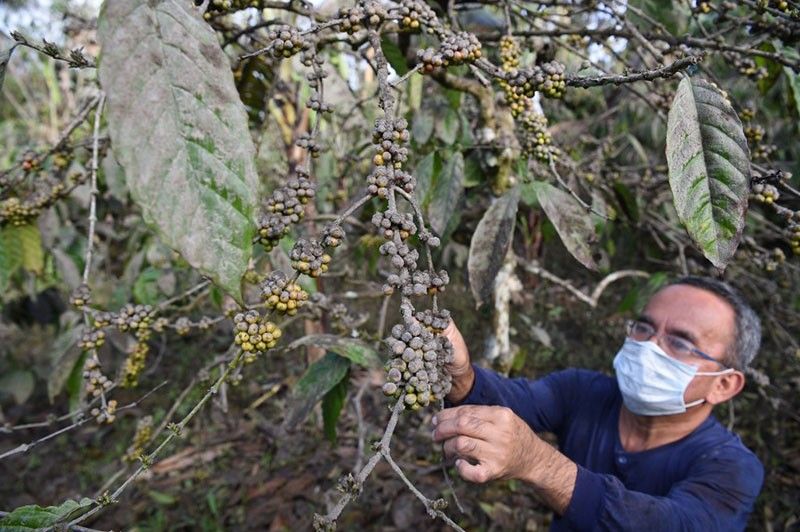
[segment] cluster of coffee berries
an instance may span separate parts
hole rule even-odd
[[[510,86],[516,91],[527,97],[533,97],[535,92],[539,91],[545,96],[551,98],[562,98],[566,87],[565,72],[564,65],[556,61],[552,61],[532,68],[522,69],[511,73],[507,76],[507,80]]]
[[[784,251],[780,248],[774,248],[770,251],[761,253],[753,257],[753,263],[758,267],[763,269],[767,272],[775,272],[779,266],[785,262],[786,258]]]
[[[426,310],[416,312],[415,317],[418,322],[422,324],[431,331],[435,333],[439,333],[443,332],[450,322],[451,317],[449,311],[445,309],[442,309],[438,311],[428,309]]]
[[[755,81],[758,81],[764,79],[768,76],[768,71],[766,67],[759,67],[753,59],[748,57],[742,57],[737,54],[727,54],[726,59],[733,64],[733,65],[741,75],[745,76]]]
[[[244,361],[248,363],[254,361],[256,356],[275,346],[281,335],[281,330],[273,323],[265,319],[256,310],[250,310],[245,312],[236,314],[233,319],[235,331],[235,344],[240,347],[245,354]]]
[[[148,415],[140,419],[137,423],[136,431],[131,444],[123,457],[123,461],[129,463],[138,460],[144,453],[147,445],[153,435],[153,417]]]
[[[516,75],[520,62],[520,48],[512,36],[503,36],[500,41],[500,49],[501,69],[510,75]],[[521,90],[514,86],[506,79],[500,78],[499,83],[503,91],[505,97],[505,101],[515,118],[531,107],[531,99],[527,96]]]
[[[795,211],[792,216],[792,218],[789,222],[787,229],[789,241],[793,254],[800,255],[800,211]]]
[[[445,38],[438,49],[432,48],[420,49],[417,53],[417,58],[423,65],[422,71],[426,73],[430,73],[437,69],[447,67],[451,65],[457,65],[472,62],[481,57],[481,43],[474,34],[467,32],[459,32]]]
[[[70,304],[74,306],[75,308],[80,309],[89,304],[91,300],[91,292],[88,285],[82,283],[74,290],[70,296]]]
[[[413,216],[409,213],[401,213],[397,211],[387,211],[383,212],[379,211],[372,215],[371,223],[377,227],[386,240],[392,240],[396,232],[402,240],[406,240],[412,235],[416,233],[416,226],[413,221]]]
[[[122,375],[120,385],[126,388],[132,388],[138,386],[138,379],[145,366],[146,359],[150,349],[147,341],[137,341],[134,345],[131,351],[122,366]]]
[[[400,18],[400,27],[406,30],[417,31],[423,26],[427,26],[430,33],[439,25],[439,21],[434,11],[424,2],[420,0],[401,0],[399,6],[396,11]]]
[[[207,20],[211,18],[215,15],[252,8],[262,8],[262,0],[210,0],[204,17]],[[203,1],[201,0],[195,0],[195,5],[202,5]]]
[[[185,336],[189,334],[193,325],[190,319],[182,316],[178,318],[175,322],[173,326],[176,332],[180,336]]]
[[[418,237],[421,242],[433,248],[439,247],[441,243],[440,239],[427,230],[419,231]]]
[[[299,239],[290,252],[290,258],[292,261],[292,268],[299,272],[316,278],[327,271],[331,258],[325,251],[324,247],[319,242],[303,239]]]
[[[312,135],[305,133],[300,136],[296,142],[296,145],[304,149],[309,151],[311,156],[314,158],[318,158],[321,152],[321,147]]]
[[[744,128],[744,132],[748,142],[751,146],[759,143],[764,139],[765,131],[763,127],[759,125],[749,125]]]
[[[318,91],[311,94],[307,103],[307,107],[317,112],[328,113],[332,112],[333,108],[331,104],[325,103],[321,100]]]
[[[376,154],[373,159],[373,163],[377,166],[386,166],[396,169],[400,169],[408,156],[408,149],[404,146],[408,141],[410,136],[408,130],[408,122],[402,118],[397,119],[379,118],[375,121],[373,132],[373,143],[375,146]]]
[[[266,208],[267,212],[260,217],[258,225],[259,242],[269,251],[288,233],[290,224],[299,222],[304,216],[304,205],[314,196],[315,192],[313,184],[304,170],[296,169],[296,175],[288,180],[284,186],[274,191],[267,202]]]
[[[106,406],[101,408],[95,407],[90,411],[90,415],[95,418],[96,422],[99,424],[105,423],[110,424],[114,422],[116,418],[117,402],[116,400],[111,400],[107,402]]]
[[[270,48],[270,52],[273,57],[280,58],[288,58],[304,50],[309,48],[310,44],[300,33],[297,29],[292,26],[282,24],[271,27],[267,34],[267,38],[271,41]]]
[[[85,182],[89,172],[83,173],[74,173],[64,177],[59,168],[54,167],[55,175],[38,174],[35,182],[34,189],[24,197],[9,197],[0,201],[0,226],[8,224],[15,226],[29,225],[44,210],[60,199],[67,196],[75,187]],[[40,167],[36,154],[28,154],[21,164],[25,173],[39,171]],[[1,179],[0,186],[4,186],[5,179]]]
[[[89,351],[101,347],[105,342],[105,332],[101,330],[90,331],[84,332],[78,344],[78,345],[82,350]]]
[[[298,309],[305,304],[309,297],[307,292],[298,284],[290,280],[283,271],[273,271],[261,285],[261,293],[267,309],[274,310],[278,312],[292,316],[296,314]]]
[[[419,252],[415,249],[410,248],[405,242],[397,243],[391,241],[383,243],[379,248],[380,253],[390,258],[391,263],[395,268],[400,269],[406,268],[414,271],[417,267],[417,261],[419,258]],[[399,286],[399,283],[390,283]]]
[[[345,231],[340,225],[332,223],[328,223],[323,228],[321,236],[321,244],[325,247],[335,248],[340,245],[345,236]]]
[[[99,362],[95,356],[87,356],[83,370],[83,377],[85,381],[85,393],[90,396],[94,397],[98,397],[105,391],[111,388],[113,384],[101,371]]]
[[[383,387],[384,395],[397,397],[402,394],[405,405],[412,410],[417,410],[433,402],[443,400],[451,389],[451,379],[445,369],[446,365],[452,362],[453,349],[448,339],[433,333],[415,319],[410,318],[392,328],[391,335],[386,341],[391,357],[386,366],[386,382]]]
[[[752,186],[753,198],[760,203],[771,204],[777,201],[780,196],[778,189],[774,185],[761,183],[757,183]]]
[[[384,7],[376,1],[362,0],[356,5],[350,8],[340,8],[337,15],[340,20],[339,29],[352,35],[366,26],[378,27],[388,17],[388,13]]]
[[[143,331],[149,329],[151,323],[155,316],[153,308],[149,305],[140,305],[126,304],[111,320],[112,324],[117,327],[119,331],[124,332],[131,331],[136,332],[141,330]]]
[[[558,156],[559,152],[558,148],[552,144],[551,136],[547,130],[548,124],[547,119],[544,115],[537,112],[532,109],[528,109],[519,119],[519,130],[518,134],[522,148],[522,151],[525,156],[534,157],[538,160],[547,163],[552,159],[556,160]]]

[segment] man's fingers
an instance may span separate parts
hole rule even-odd
[[[474,465],[463,459],[457,459],[455,464],[459,474],[465,480],[476,483],[485,483],[493,478],[490,472],[485,464],[479,463]]]
[[[484,442],[480,440],[466,436],[458,436],[446,440],[443,444],[443,452],[447,458],[469,458],[475,461],[486,460],[488,456],[489,450]]]
[[[480,417],[472,414],[467,411],[455,416],[450,416],[446,417],[442,420],[438,420],[433,433],[433,437],[436,442],[449,439],[459,435],[463,435],[475,438],[485,439],[486,428],[490,424]]]

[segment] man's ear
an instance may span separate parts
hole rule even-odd
[[[733,372],[718,376],[705,398],[708,403],[714,405],[728,401],[738,394],[744,387],[746,379],[743,372],[736,370]]]

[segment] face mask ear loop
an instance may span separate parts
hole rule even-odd
[[[728,369],[716,372],[697,372],[696,371],[695,376],[717,376],[731,373],[735,371],[735,369],[733,368],[726,368]]]
[[[699,399],[690,403],[685,404],[685,406],[687,409],[692,407],[697,406],[705,402],[705,399],[701,399],[703,398]]]

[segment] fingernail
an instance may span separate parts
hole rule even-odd
[[[438,420],[437,416],[433,416],[432,420],[432,424],[435,426],[438,424]]]

